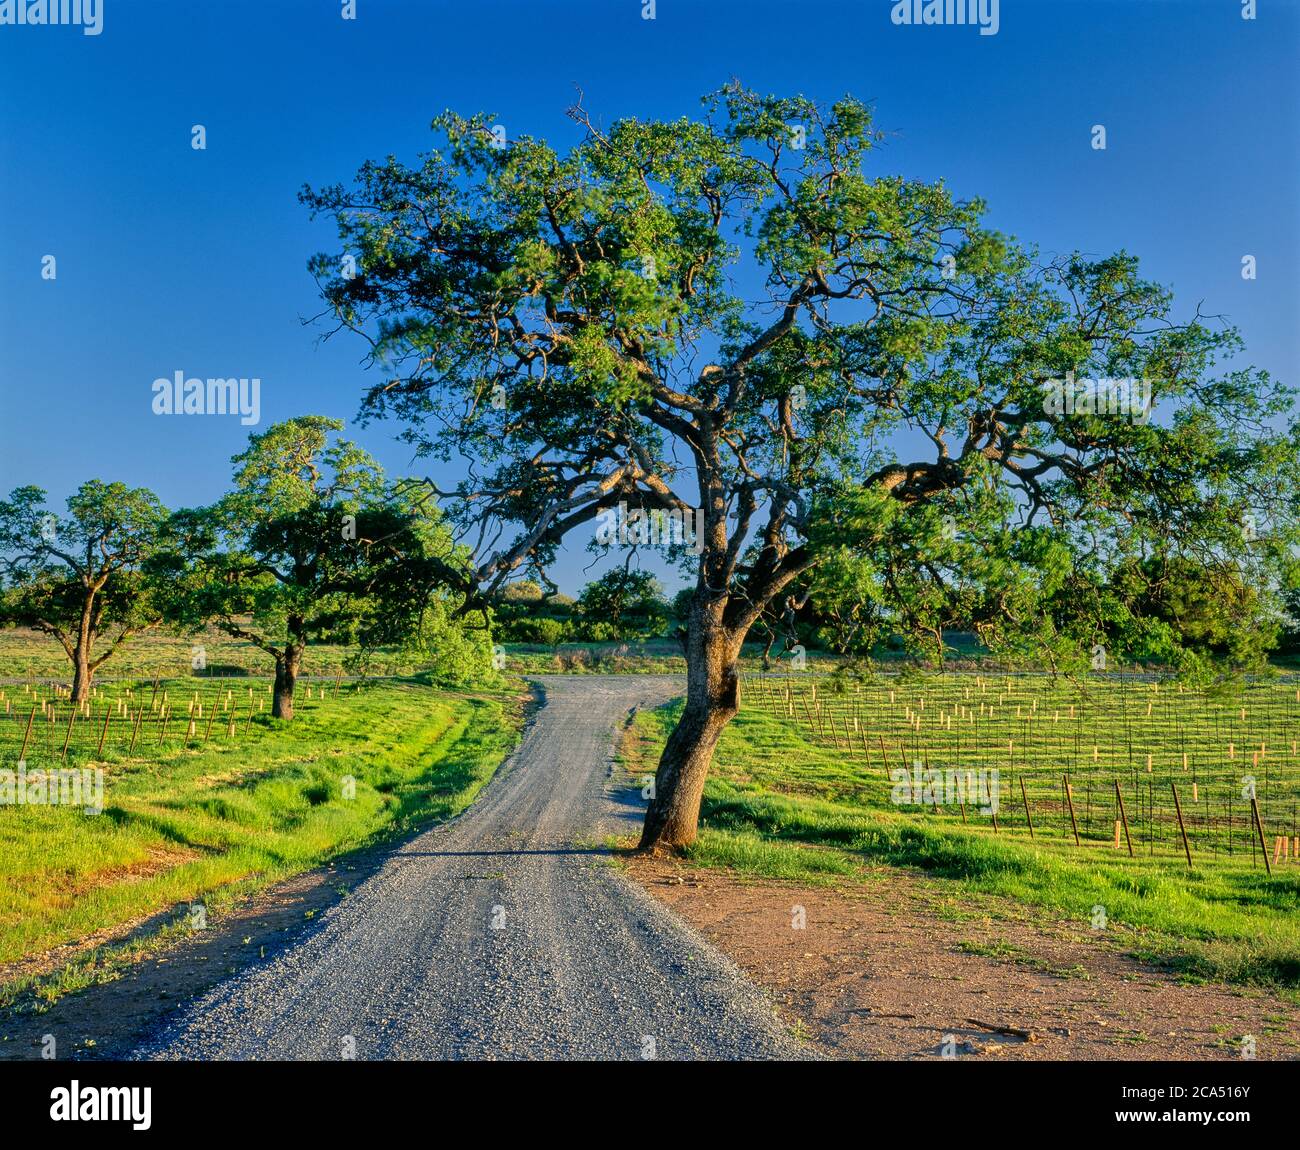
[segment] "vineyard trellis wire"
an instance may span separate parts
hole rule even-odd
[[[67,686],[58,680],[33,678],[0,686],[0,766],[12,770],[21,762],[31,769],[100,763],[108,758],[151,757],[179,747],[197,748],[211,743],[232,742],[247,737],[257,716],[269,713],[272,685],[265,680],[235,677],[206,677],[111,680],[93,688],[91,698],[79,704],[72,701]],[[317,681],[299,679],[297,705],[319,703],[358,682],[338,676]]]
[[[1147,672],[1095,673],[1077,681],[1043,673],[987,674],[960,672],[840,679],[810,671],[748,674],[741,700],[797,727],[803,737],[848,757],[867,780],[879,780],[882,802],[901,770],[936,779],[949,772],[998,772],[998,800],[993,810],[953,799],[953,789],[901,807],[923,817],[988,828],[989,832],[1125,852],[1135,857],[1184,856],[1190,866],[1221,860],[1271,868],[1300,861],[1300,686],[1291,678],[1248,680],[1231,689],[1194,687]]]

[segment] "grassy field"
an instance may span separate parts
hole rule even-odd
[[[94,815],[79,807],[15,805],[0,808],[0,963],[6,963],[237,886],[248,889],[300,871],[374,839],[453,815],[467,806],[516,742],[520,704],[513,692],[447,692],[417,678],[317,684],[311,698],[301,687],[292,724],[271,720],[265,683],[171,680],[103,683],[87,718],[73,718],[66,765],[104,770],[104,812]],[[74,707],[56,698],[57,721],[42,721],[27,751],[28,771],[63,765],[62,747]],[[10,713],[0,727],[0,760],[12,770],[36,690],[8,686]],[[111,722],[102,753],[97,746],[106,714]],[[197,689],[203,715],[191,718]]]
[[[507,671],[523,674],[654,674],[685,673],[685,662],[680,644],[670,640],[657,639],[640,642],[564,643],[554,647],[535,644],[505,643]]]
[[[504,644],[509,671],[528,674],[635,673],[660,674],[685,674],[686,666],[681,644],[671,637],[619,642],[567,642],[555,646],[515,643]],[[998,665],[996,659],[980,647],[973,635],[953,632],[946,636],[945,660],[962,666]],[[828,651],[808,650],[800,653],[808,669],[829,672],[841,663],[840,657]],[[762,670],[764,643],[756,641],[744,644],[740,664],[746,673],[759,674]],[[875,656],[880,665],[899,664],[909,659],[903,650],[881,649]],[[779,669],[790,666],[792,653],[778,643],[770,653],[771,667]]]
[[[180,635],[161,630],[149,631],[125,645],[98,673],[98,679],[191,678],[271,675],[274,667],[267,655],[247,641],[234,639],[210,627],[197,635]],[[523,643],[504,643],[508,671],[518,674],[645,673],[686,673],[681,644],[671,637],[621,642],[568,642],[553,646]],[[72,666],[56,640],[22,628],[0,630],[0,680],[70,680]],[[306,651],[302,674],[329,678],[363,673],[353,662],[354,650],[343,646],[313,645]],[[363,672],[375,675],[405,675],[419,669],[409,654],[396,649],[380,649],[372,654]],[[963,665],[997,664],[969,635],[949,634],[947,659]],[[746,671],[760,672],[763,644],[756,642],[745,645],[741,662]],[[833,668],[840,660],[827,652],[809,651],[804,656],[810,668]],[[881,651],[878,656],[883,665],[906,660],[903,651]],[[772,653],[773,666],[788,666],[791,657],[777,646]],[[196,653],[201,651],[205,667],[200,671],[193,668]]]
[[[1134,952],[1193,976],[1288,987],[1300,985],[1300,864],[1281,858],[1268,874],[1240,780],[1255,772],[1270,862],[1280,834],[1290,832],[1300,764],[1291,741],[1299,712],[1293,682],[1269,682],[1219,696],[1142,683],[1096,682],[1075,686],[1035,675],[1016,679],[949,675],[911,678],[887,677],[837,692],[826,678],[747,682],[741,715],[725,731],[705,793],[701,838],[691,852],[694,862],[800,881],[850,882],[878,864],[914,867],[974,892],[1009,897],[1084,923],[1104,919],[1107,930],[1124,932]],[[918,793],[899,788],[895,771],[920,768],[998,771],[997,826],[990,808],[954,801],[912,803]],[[629,768],[649,774],[678,711],[671,707],[639,717]],[[1124,797],[1133,853],[1122,830],[1115,849],[1116,781]],[[1184,848],[1170,783],[1179,791],[1188,843]]]
[[[145,632],[123,646],[100,670],[96,678],[179,678],[223,677],[247,675],[260,676],[274,674],[274,664],[268,655],[250,643],[227,636],[213,628],[194,635],[179,635],[160,630]],[[73,667],[55,639],[24,629],[0,629],[0,679],[70,679]],[[358,671],[350,663],[351,648],[328,645],[312,645],[305,653],[302,674],[332,677]],[[411,658],[394,649],[377,651],[366,670],[377,675],[409,674],[416,670]],[[203,670],[195,670],[196,655],[202,655]]]

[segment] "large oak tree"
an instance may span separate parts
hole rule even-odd
[[[1220,367],[1239,348],[1232,330],[1199,314],[1176,320],[1168,292],[1143,278],[1130,255],[1046,259],[982,225],[983,204],[956,199],[947,187],[881,172],[870,109],[851,97],[825,107],[805,98],[764,97],[733,85],[707,99],[702,119],[595,121],[576,105],[574,141],[559,147],[523,135],[504,142],[491,117],[444,114],[433,122],[436,146],[416,163],[365,163],[351,185],[303,189],[304,203],[336,221],[344,251],[313,260],[332,329],[360,333],[380,378],[364,397],[364,416],[401,420],[405,438],[431,458],[467,460],[465,479],[440,497],[475,556],[469,584],[495,594],[509,579],[543,570],[566,535],[587,533],[617,505],[704,516],[689,611],[687,699],[659,766],[641,845],[683,846],[694,840],[704,780],[718,737],[739,706],[738,655],[756,620],[781,615],[818,566],[836,564],[843,586],[863,588],[923,630],[946,616],[954,596],[990,637],[1029,630],[1058,643],[1083,633],[1066,625],[1046,634],[1042,598],[1093,585],[1090,563],[1165,548],[1212,563],[1250,557],[1241,519],[1249,512],[1266,521],[1288,512],[1291,442],[1270,430],[1289,397],[1260,372]],[[1155,409],[1104,413],[1052,401],[1051,380],[1142,380],[1152,388]]]

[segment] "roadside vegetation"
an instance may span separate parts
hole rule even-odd
[[[258,713],[249,720],[250,733],[235,740],[140,746],[132,756],[107,747],[101,764],[105,772],[104,809],[98,816],[61,806],[10,806],[0,819],[0,965],[137,921],[172,907],[183,909],[225,889],[255,890],[385,836],[397,836],[456,814],[468,805],[514,745],[521,718],[518,694],[502,688],[475,691],[433,690],[428,675],[404,679],[349,683],[338,693],[302,698],[293,724]],[[171,682],[178,693],[192,684]]]

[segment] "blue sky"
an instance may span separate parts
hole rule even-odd
[[[579,83],[593,116],[676,116],[697,111],[699,97],[735,77],[753,88],[831,98],[848,91],[875,103],[879,125],[892,133],[875,170],[946,181],[960,195],[987,199],[991,224],[1051,251],[1136,252],[1148,275],[1173,287],[1184,315],[1199,303],[1239,325],[1253,362],[1294,384],[1300,359],[1300,3],[1259,0],[1257,20],[1242,20],[1240,0],[1001,0],[999,33],[983,37],[972,27],[899,27],[889,21],[892,0],[657,0],[655,20],[642,19],[642,0],[474,0],[470,2],[357,0],[355,21],[341,19],[341,0],[256,0],[204,3],[103,0],[103,33],[87,37],[74,27],[0,27],[0,489],[36,482],[60,501],[82,480],[96,476],[151,487],[170,505],[194,505],[219,496],[248,431],[236,418],[153,416],[151,382],[163,375],[260,377],[263,423],[310,412],[354,419],[365,382],[360,343],[301,325],[318,307],[306,259],[337,246],[328,222],[311,222],[295,198],[300,185],[346,181],[362,160],[394,153],[409,160],[429,143],[428,120],[443,108],[492,111],[509,132],[574,139],[565,111]],[[352,430],[394,473],[416,472],[392,425]],[[566,590],[590,577],[580,543],[555,572]],[[1091,125],[1107,126],[1107,151],[1090,147]],[[206,126],[207,150],[191,149],[191,125]],[[1244,254],[1257,256],[1258,280],[1241,279]],[[41,279],[41,259],[56,256],[57,280]]]

